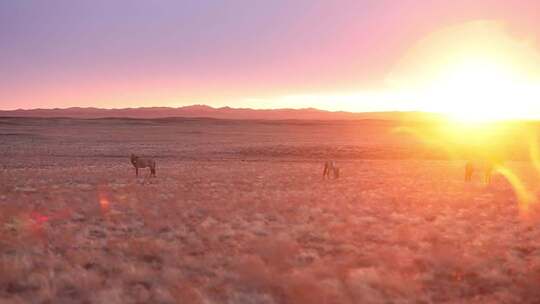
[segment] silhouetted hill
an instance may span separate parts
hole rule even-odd
[[[338,111],[325,111],[312,108],[298,109],[261,109],[239,108],[224,107],[216,108],[204,105],[192,105],[177,108],[165,107],[126,108],[120,109],[84,108],[77,107],[60,109],[20,109],[16,110],[0,111],[0,116],[7,117],[59,117],[82,118],[106,118],[110,117],[131,118],[154,118],[177,117],[203,117],[225,119],[245,119],[268,120],[348,120],[371,119],[408,120],[430,120],[439,117],[437,114],[418,112],[367,112],[361,113]]]

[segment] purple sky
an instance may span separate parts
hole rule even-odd
[[[540,1],[463,1],[379,0],[367,1],[289,0],[255,1],[251,0],[209,1],[200,0],[186,1],[93,0],[35,1],[0,1],[0,109],[88,106],[106,107],[177,106],[197,103],[264,108],[277,106],[269,101],[276,96],[322,94],[379,89],[384,86],[384,79],[407,50],[425,36],[443,27],[469,21],[487,19],[504,22],[517,34],[537,38],[540,31]],[[361,101],[355,109],[372,109],[367,101]]]

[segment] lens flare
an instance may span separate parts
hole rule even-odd
[[[101,211],[102,214],[105,215],[110,211],[110,202],[105,192],[101,191],[98,194],[98,199]]]
[[[518,175],[508,168],[503,166],[496,167],[496,171],[504,176],[511,185],[516,194],[519,203],[524,212],[529,210],[529,206],[537,202],[535,195],[530,191],[527,188]]]

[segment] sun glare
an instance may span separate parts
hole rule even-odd
[[[445,113],[454,119],[467,122],[483,122],[506,119],[523,118],[527,116],[528,107],[536,93],[531,87],[526,85],[526,81],[510,69],[493,62],[484,62],[478,59],[457,66],[447,71],[445,75],[434,81],[433,85],[427,89],[424,98],[431,100],[435,103],[433,111]]]
[[[540,118],[540,86],[538,66],[540,62],[540,56],[531,43],[513,37],[500,23],[489,21],[478,21],[447,28],[432,34],[421,41],[407,53],[390,76],[391,84],[414,99],[418,106],[419,110],[443,113],[458,121],[473,122],[481,122],[512,119]]]

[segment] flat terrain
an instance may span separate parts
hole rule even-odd
[[[463,183],[463,160],[450,158],[443,149],[428,146],[424,138],[399,131],[399,123],[384,121],[330,122],[304,121],[233,121],[202,119],[101,119],[93,120],[0,118],[0,303],[423,303],[540,303],[540,228],[534,204],[526,212],[519,204],[512,186],[502,175],[495,175],[492,185],[483,185],[477,173],[472,183]],[[506,165],[535,197],[537,193],[537,174],[529,161],[508,161]],[[146,169],[137,179],[128,158],[131,152],[157,159],[157,178],[148,178]],[[336,158],[342,178],[322,181],[322,161]]]

